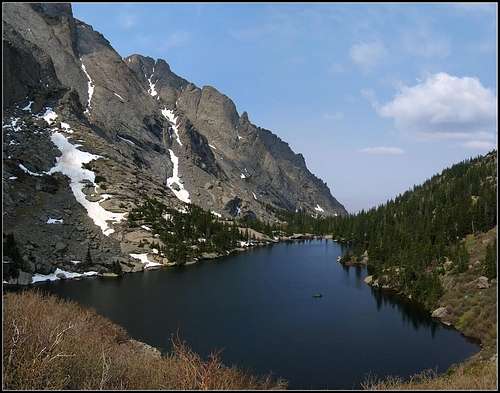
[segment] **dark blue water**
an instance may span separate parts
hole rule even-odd
[[[322,240],[297,243],[284,243],[183,268],[130,274],[120,279],[88,279],[80,281],[60,282],[43,286],[50,292],[94,308],[100,313],[126,328],[132,337],[165,350],[169,349],[171,334],[178,332],[194,350],[204,356],[217,349],[223,349],[222,358],[226,364],[234,364],[260,374],[272,373],[288,380],[290,388],[357,388],[368,374],[380,376],[397,375],[405,377],[429,368],[444,372],[451,364],[464,360],[479,349],[453,329],[446,328],[433,320],[420,308],[399,298],[373,290],[362,282],[367,273],[361,269],[345,269],[335,261],[341,250],[336,242]],[[323,298],[312,298],[315,293],[321,293]]]

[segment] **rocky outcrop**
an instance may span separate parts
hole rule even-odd
[[[448,311],[446,307],[439,307],[432,312],[431,316],[435,318],[443,318],[448,315]]]

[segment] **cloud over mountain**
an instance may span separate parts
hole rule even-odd
[[[497,98],[490,89],[483,86],[477,77],[458,77],[442,72],[431,75],[424,80],[413,86],[403,86],[391,101],[376,108],[380,116],[394,119],[395,125],[399,130],[416,133],[420,136],[426,138],[453,139],[490,139],[495,130],[497,114]]]

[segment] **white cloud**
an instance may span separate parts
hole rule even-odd
[[[381,117],[393,118],[396,128],[403,131],[416,133],[420,138],[439,139],[491,139],[492,134],[496,131],[497,106],[497,98],[490,89],[484,87],[477,78],[452,76],[446,73],[438,73],[429,76],[414,86],[403,86],[393,100],[383,105],[374,106]]]
[[[377,155],[401,155],[405,153],[403,149],[396,147],[391,147],[379,146],[377,147],[367,147],[359,150],[359,152],[368,154]]]
[[[349,55],[354,63],[366,71],[374,67],[379,64],[383,57],[386,55],[387,51],[383,43],[379,41],[375,41],[371,42],[364,42],[355,44],[351,46]]]

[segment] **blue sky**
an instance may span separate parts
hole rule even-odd
[[[448,166],[465,158],[484,153],[497,145],[497,41],[497,4],[355,4],[299,3],[238,4],[178,3],[124,4],[73,3],[74,15],[102,33],[122,57],[137,53],[166,60],[174,72],[200,86],[212,85],[233,99],[239,112],[246,111],[254,124],[271,130],[304,155],[309,169],[328,183],[333,194],[351,212],[374,206],[423,181]]]

